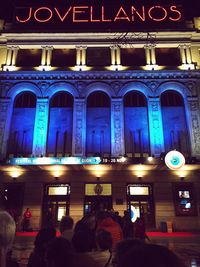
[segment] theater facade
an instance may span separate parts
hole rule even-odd
[[[200,167],[200,17],[186,22],[182,17],[182,9],[177,6],[141,6],[140,8],[119,6],[110,14],[110,10],[103,6],[96,10],[94,6],[71,6],[64,8],[43,6],[16,9],[15,20],[11,22],[0,20],[0,201],[1,208],[6,209],[16,217],[19,229],[25,208],[29,207],[32,213],[31,225],[35,230],[46,224],[50,216],[56,226],[63,214],[69,214],[76,220],[80,219],[84,214],[102,209],[113,209],[123,215],[123,211],[129,209],[133,217],[144,215],[148,230],[159,230],[162,222],[172,222],[174,230],[198,230],[200,226],[200,183],[199,179]],[[185,159],[185,165],[180,168],[168,168],[165,163],[165,155],[170,151],[180,151]]]

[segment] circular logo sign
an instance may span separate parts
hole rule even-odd
[[[181,168],[181,167],[185,165],[185,158],[182,153],[181,153],[177,151],[171,151],[167,153],[165,157],[165,163],[167,166],[169,168],[173,170],[177,170]]]

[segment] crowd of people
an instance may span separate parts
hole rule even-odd
[[[69,216],[65,216],[61,219],[59,227],[60,232],[60,236],[56,238],[56,230],[53,226],[49,225],[39,231],[35,239],[33,251],[29,257],[27,267],[118,267],[184,267],[183,262],[170,250],[166,247],[154,244],[148,239],[145,230],[145,226],[143,218],[139,218],[134,224],[131,221],[129,213],[125,212],[124,217],[120,217],[117,212],[100,211],[96,214],[88,214],[75,224],[73,218]],[[15,234],[15,223],[12,217],[6,212],[0,212],[0,267],[18,267],[19,265],[10,258],[10,253]]]

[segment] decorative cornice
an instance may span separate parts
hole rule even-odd
[[[43,81],[41,80],[59,81],[94,80],[118,80],[116,81],[123,80],[140,80],[153,79],[157,80],[164,79],[164,80],[169,79],[173,80],[192,79],[200,79],[200,70],[181,71],[177,70],[171,71],[166,70],[162,71],[141,71],[137,70],[135,71],[112,71],[114,72],[108,71],[78,71],[74,72],[70,71],[50,71],[46,72],[30,71],[5,72],[0,72],[0,78],[1,82],[9,80],[20,81],[36,81],[34,80]]]

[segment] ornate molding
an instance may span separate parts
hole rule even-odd
[[[182,70],[184,71],[177,70],[169,71],[171,70],[155,71],[157,70],[151,71],[138,70],[130,71],[105,71],[100,71],[53,71],[42,72],[34,71],[28,71],[6,72],[0,72],[0,78],[3,82],[3,80],[15,80],[20,81],[24,80],[28,81],[33,80],[56,80],[54,81],[60,80],[64,81],[75,80],[120,80],[118,79],[124,80],[137,79],[135,80],[148,79],[165,79],[163,80],[170,79],[180,79],[178,80],[187,79],[200,79],[200,70],[194,70],[190,71]]]

